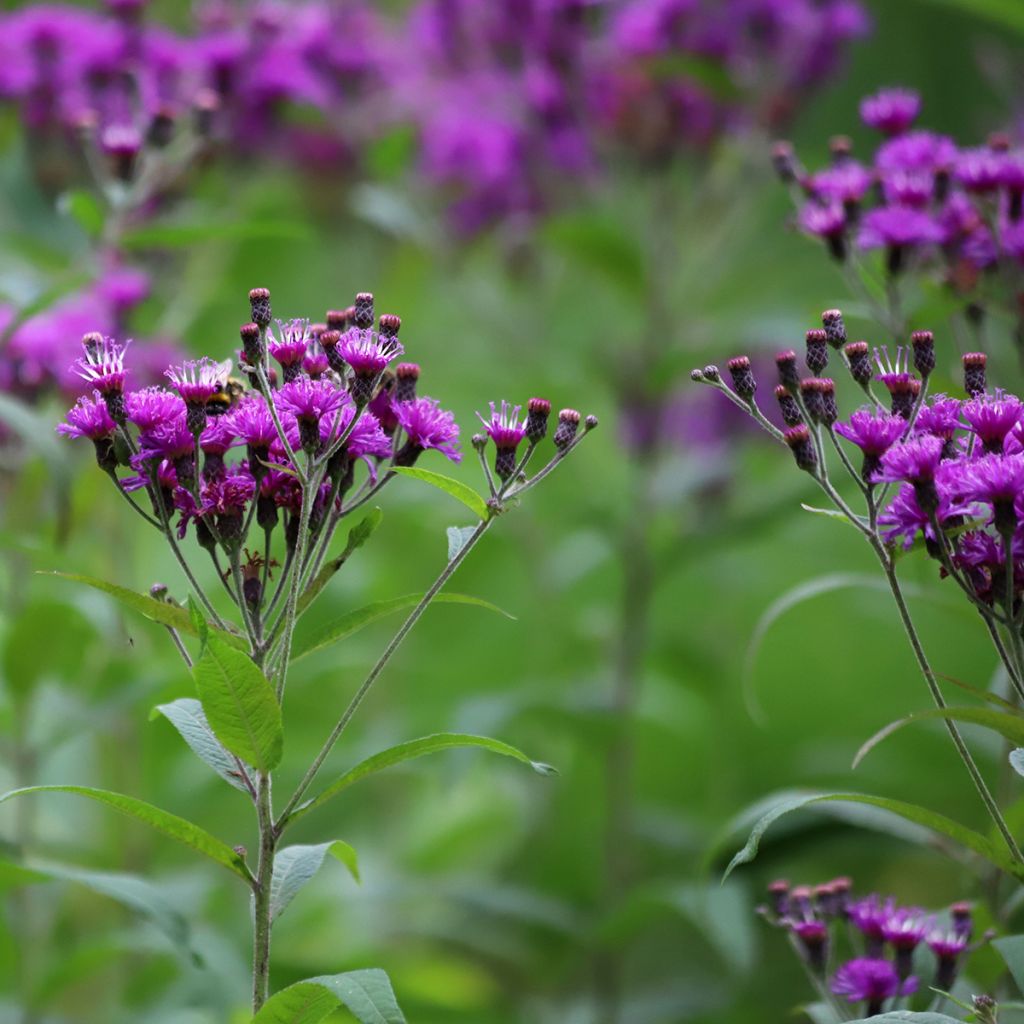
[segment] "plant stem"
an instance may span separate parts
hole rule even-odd
[[[387,663],[435,597],[440,592],[456,570],[494,521],[493,517],[480,522],[453,559],[448,562],[444,569],[403,623],[386,647],[343,713],[286,805],[277,822],[276,833],[278,836],[286,824],[289,816],[301,800],[327,757],[351,720],[365,697]]]
[[[271,785],[269,775],[261,774],[258,781],[257,800],[260,846],[258,866],[253,898],[253,990],[252,1001],[254,1014],[259,1011],[268,998],[269,988],[271,933],[270,896],[276,846],[271,800]]]
[[[876,539],[873,543],[887,579],[904,628],[920,670],[928,686],[933,702],[937,708],[943,709],[947,706],[936,678],[925,653],[898,580],[894,564]],[[1008,848],[1011,856],[1018,863],[1024,863],[1024,858],[997,804],[965,743],[955,722],[947,718],[944,723],[956,749],[968,772],[982,801]]]

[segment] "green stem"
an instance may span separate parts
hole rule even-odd
[[[301,800],[329,754],[349,723],[379,675],[435,597],[441,590],[495,520],[490,518],[481,521],[460,550],[444,569],[403,623],[386,647],[353,697],[281,813],[277,823],[276,834],[280,834],[287,823],[288,817]]]
[[[253,918],[254,922],[252,1007],[255,1015],[267,1000],[269,992],[270,954],[271,939],[270,898],[276,845],[271,802],[271,785],[269,775],[260,774],[257,791],[257,810],[260,839],[260,847],[257,874],[253,890]]]

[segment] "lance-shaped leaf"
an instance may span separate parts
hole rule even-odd
[[[340,554],[326,563],[300,597],[297,603],[297,613],[301,614],[314,600],[355,551],[363,545],[381,524],[383,517],[382,509],[376,507],[354,527],[350,530],[345,548]]]
[[[233,648],[212,634],[207,639],[203,652],[193,667],[193,674],[206,717],[215,736],[228,751],[255,767],[262,773],[268,773],[280,763],[283,749],[283,732],[281,710],[271,684],[249,656]]]
[[[414,467],[394,467],[392,471],[417,479],[434,486],[460,501],[483,521],[490,517],[490,512],[483,497],[467,485],[455,479],[433,471]]]
[[[296,845],[283,848],[276,854],[270,892],[270,914],[272,922],[279,917],[298,893],[318,872],[325,858],[329,854],[346,866],[354,879],[359,882],[358,862],[355,850],[348,844],[340,840],[314,845]]]
[[[17,789],[0,796],[0,804],[14,798],[37,793],[56,792],[73,794],[104,804],[148,825],[157,831],[203,854],[250,883],[252,877],[240,854],[194,823],[130,796],[94,788],[71,785],[46,785]]]
[[[948,707],[925,709],[889,724],[877,732],[861,746],[853,762],[853,768],[857,767],[866,755],[883,740],[905,726],[924,720],[944,719],[978,725],[993,730],[1019,746],[1024,744],[1024,716],[1018,713],[1009,713],[981,707]]]
[[[42,573],[86,585],[107,594],[150,620],[175,629],[179,632],[199,638],[200,632],[188,609],[175,604],[157,600],[149,596],[109,582],[85,575],[52,571]],[[221,630],[216,630],[211,627],[209,631],[231,646],[240,650],[247,650],[249,645],[243,637]]]
[[[1020,878],[1024,878],[1024,869],[1014,864],[1006,854],[999,850],[984,836],[938,813],[909,803],[865,794],[849,793],[829,793],[796,796],[780,801],[755,824],[745,845],[731,860],[723,877],[728,877],[736,867],[751,861],[756,857],[761,839],[772,824],[786,814],[818,804],[835,801],[863,804],[879,808],[901,818],[922,826],[941,836],[947,837],[1001,869]]]
[[[22,877],[22,884],[57,881],[77,884],[118,902],[147,919],[170,939],[173,944],[195,961],[198,957],[192,949],[189,924],[159,887],[141,878],[129,874],[88,870],[72,866],[45,862],[22,865],[0,860],[0,879]]]
[[[233,787],[247,793],[249,789],[243,779],[236,761],[215,736],[207,720],[200,701],[193,698],[182,698],[173,702],[156,706],[150,714],[150,721],[162,714],[174,727],[192,751],[204,762]]]
[[[308,635],[297,638],[293,648],[292,661],[295,661],[352,635],[376,620],[417,605],[423,597],[422,593],[417,593],[371,603],[348,613]],[[469,605],[495,612],[512,620],[516,618],[493,604],[483,599],[467,595],[442,591],[432,599],[432,603]]]
[[[292,822],[309,811],[321,806],[364,777],[409,760],[440,751],[455,748],[475,747],[515,759],[528,765],[540,774],[547,775],[557,774],[555,769],[545,763],[534,761],[513,746],[492,738],[467,734],[444,733],[427,736],[400,744],[367,758],[352,768],[311,801],[294,810],[287,821]]]
[[[317,1024],[340,1006],[345,1007],[362,1024],[405,1024],[405,1019],[399,1007],[387,975],[379,969],[366,969],[328,976],[316,977],[299,982],[275,994],[252,1019],[252,1024]]]
[[[963,1024],[962,1020],[944,1014],[933,1012],[918,1012],[902,1010],[898,1010],[866,1018],[862,1018],[850,1024]]]

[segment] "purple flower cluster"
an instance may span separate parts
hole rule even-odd
[[[554,201],[553,189],[569,175],[575,181],[598,172],[606,155],[616,151],[647,164],[663,162],[681,148],[704,150],[724,134],[753,123],[778,129],[810,88],[834,72],[849,42],[867,31],[866,15],[855,0],[728,0],[710,5],[686,0],[620,0],[599,6],[568,0],[523,6],[509,1],[481,5],[464,0],[422,0],[407,22],[405,51],[419,54],[396,81],[401,107],[419,127],[422,171],[451,196],[450,213],[456,228],[469,233],[495,222],[527,219]],[[715,90],[692,67],[703,64],[730,82],[731,90]]]
[[[232,140],[234,150],[251,150],[273,141],[274,151],[293,155],[301,165],[327,159],[334,165],[350,157],[372,121],[363,108],[363,98],[381,85],[388,50],[372,7],[360,3],[332,4],[318,0],[292,4],[273,2],[237,5],[215,0],[200,3],[187,33],[179,34],[147,20],[144,2],[109,2],[107,14],[59,4],[34,4],[0,17],[0,97],[16,102],[30,131],[30,143],[45,157],[47,174],[54,175],[53,150],[87,131],[111,165],[115,177],[129,181],[149,151],[165,149],[183,124],[204,137],[212,134]],[[300,109],[317,111],[319,125],[300,125],[287,112]]]
[[[873,894],[854,900],[849,879],[842,878],[821,885],[792,887],[786,881],[773,882],[769,888],[770,904],[762,908],[762,915],[773,924],[791,933],[804,960],[816,976],[830,979],[830,990],[853,1003],[863,1004],[868,1017],[896,1007],[896,1001],[917,992],[920,979],[913,973],[915,953],[921,945],[932,951],[932,987],[949,992],[960,971],[971,940],[973,928],[971,907],[964,903],[954,904],[947,913],[933,913],[918,907],[898,905],[895,900]],[[832,961],[839,963],[833,971]]]
[[[998,272],[1019,275],[1024,259],[1024,146],[1007,134],[995,134],[982,146],[962,147],[948,137],[915,126],[921,107],[920,97],[909,89],[884,89],[861,101],[861,120],[884,136],[868,163],[855,158],[847,137],[833,139],[831,165],[808,173],[797,162],[788,143],[777,143],[774,153],[775,167],[799,197],[798,225],[806,233],[823,239],[836,259],[845,260],[855,251],[883,250],[889,272],[895,276],[910,268],[938,273],[960,296],[973,297],[983,278],[995,280]]]
[[[179,538],[193,525],[199,542],[211,550],[239,551],[253,518],[264,531],[273,531],[283,511],[288,544],[293,544],[303,508],[299,474],[303,457],[326,459],[325,479],[307,516],[315,528],[341,514],[354,483],[357,462],[367,466],[363,494],[378,482],[381,467],[413,465],[424,451],[437,450],[454,462],[460,461],[459,429],[452,416],[430,398],[418,397],[407,379],[400,395],[393,376],[375,361],[369,378],[366,364],[353,357],[366,346],[344,349],[355,361],[312,376],[304,367],[305,348],[314,341],[307,321],[287,321],[275,332],[252,323],[241,327],[243,342],[252,351],[252,336],[280,361],[285,381],[272,387],[263,363],[240,357],[239,370],[250,378],[251,388],[230,377],[232,361],[190,360],[166,369],[166,385],[135,388],[125,361],[129,347],[99,334],[87,334],[74,370],[91,391],[75,404],[57,430],[68,437],[86,437],[94,443],[98,462],[124,492],[146,491],[156,524],[168,524],[175,514]],[[256,288],[252,301],[255,316],[265,300],[269,316],[269,292]],[[382,317],[394,348],[397,317]],[[380,334],[367,328],[362,333],[377,339]]]

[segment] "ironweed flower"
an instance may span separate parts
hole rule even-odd
[[[841,966],[834,977],[831,987],[834,993],[845,996],[849,1002],[862,1002],[866,1004],[868,1016],[879,1014],[885,1001],[898,995],[907,996],[917,991],[917,979],[913,975],[901,980],[893,964],[883,959],[867,957],[851,960]]]

